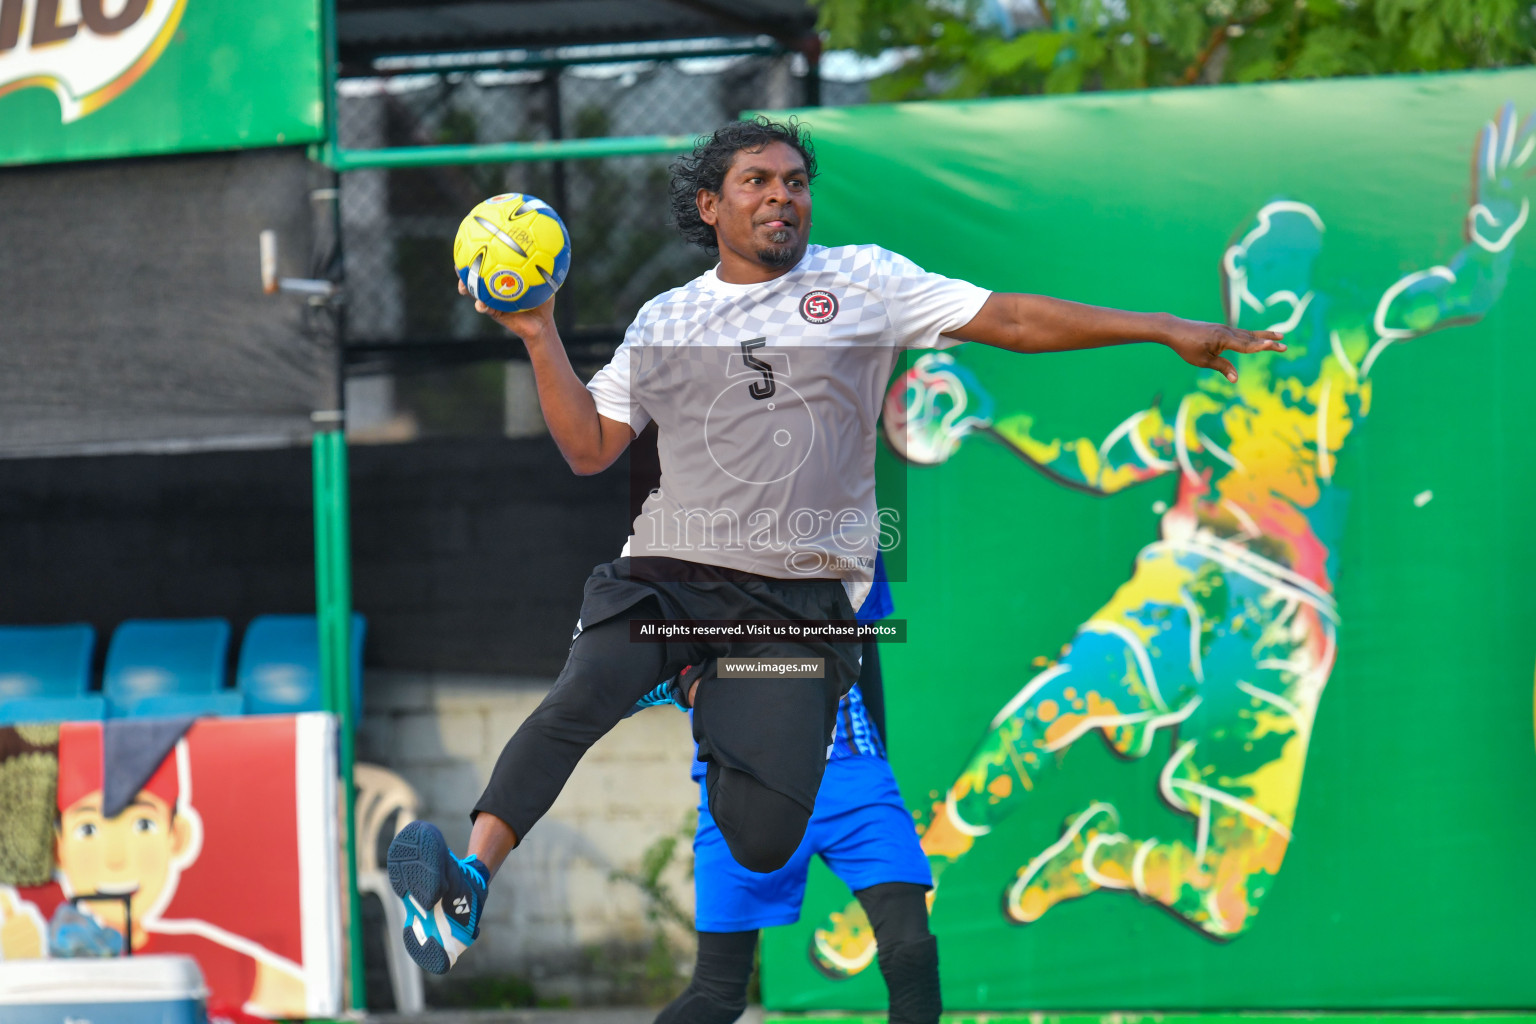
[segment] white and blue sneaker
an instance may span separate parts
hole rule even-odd
[[[444,975],[478,936],[482,911],[486,897],[489,873],[479,858],[455,858],[438,828],[426,822],[413,821],[400,831],[392,842],[387,853],[388,875],[393,891],[405,903],[406,919],[403,936],[408,955],[425,971]]]

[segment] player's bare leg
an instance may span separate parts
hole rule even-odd
[[[520,840],[506,822],[487,812],[481,812],[475,819],[467,849],[468,856],[479,859],[486,867],[490,877],[494,877],[501,865]]]

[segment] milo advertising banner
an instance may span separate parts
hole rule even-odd
[[[310,142],[323,137],[322,69],[319,7],[316,0],[266,0],[256,5],[223,0],[0,0],[0,165]]]
[[[883,494],[905,489],[905,579],[893,589],[910,641],[884,647],[891,758],[937,881],[930,910],[949,1010],[1514,1009],[1536,1006],[1532,913],[1536,911],[1536,746],[1532,708],[1536,645],[1536,470],[1536,69],[1457,75],[807,111],[822,165],[814,204],[817,242],[878,242],[933,270],[988,286],[1286,332],[1288,351],[1238,357],[1235,385],[1151,345],[1028,357],[972,344],[916,357],[887,392],[880,469]],[[867,920],[846,889],[818,864],[800,922],[766,937],[763,999],[773,1009],[883,1009],[886,997]]]

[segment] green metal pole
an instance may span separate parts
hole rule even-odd
[[[321,14],[321,24],[323,111],[325,134],[325,146],[329,148],[339,145],[337,130],[337,95],[338,61],[335,6],[338,0],[320,0]]]
[[[318,431],[313,437],[313,465],[317,602],[320,660],[326,708],[337,715],[339,728],[339,762],[345,826],[345,872],[348,906],[347,947],[352,1008],[365,1010],[365,980],[360,903],[356,880],[357,846],[354,789],[356,715],[351,675],[351,617],[349,511],[345,434],[339,426]]]
[[[318,429],[313,438],[312,462],[318,639],[325,709],[337,715],[339,731],[338,754],[344,829],[344,847],[348,932],[345,947],[352,1009],[366,1010],[366,989],[360,901],[356,876],[357,854],[354,778],[356,720],[351,676],[351,593],[348,486],[344,421],[339,417]],[[320,161],[337,149],[337,65],[336,0],[319,0],[325,142],[310,149],[311,158]]]
[[[338,172],[367,169],[428,167],[472,164],[626,157],[675,153],[692,149],[696,136],[686,135],[561,139],[547,141],[401,147],[362,150],[342,149],[328,143],[320,155],[322,161]]]

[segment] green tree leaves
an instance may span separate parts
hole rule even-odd
[[[1511,66],[1536,62],[1536,16],[1527,0],[1039,0],[1011,38],[983,14],[982,0],[815,0],[828,48],[875,54],[891,48],[911,48],[911,57],[902,67],[872,84],[873,99],[957,98],[1305,78]]]

